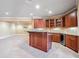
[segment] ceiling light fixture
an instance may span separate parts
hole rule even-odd
[[[37,10],[38,9],[40,8],[40,5],[37,5],[35,6]]]
[[[52,11],[50,9],[48,13],[51,14],[52,14]]]
[[[30,13],[30,16],[33,16],[33,13]]]
[[[9,13],[7,12],[4,13],[7,15],[9,15]]]

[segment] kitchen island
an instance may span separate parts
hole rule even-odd
[[[34,31],[28,31],[29,33],[29,45],[33,47],[41,50],[45,52],[48,52],[51,48],[52,43],[50,38],[50,34],[47,32]]]
[[[79,39],[78,36],[79,38],[79,33],[76,31],[79,31],[75,28],[74,30],[73,28],[71,32],[71,29],[62,29],[64,30],[57,29],[53,30],[55,29],[50,30],[42,29],[38,30],[40,29],[33,29],[28,31],[29,33],[29,45],[33,47],[41,50],[46,52],[50,50],[51,48],[52,42],[60,43],[61,45],[61,41],[64,45],[65,46],[77,52],[79,51],[78,48],[79,50],[78,45],[79,47],[78,42],[79,44],[78,39]],[[63,38],[60,36],[63,35],[64,35]],[[65,41],[60,40],[63,39]],[[71,41],[72,39],[74,41]],[[71,36],[71,40],[70,39]],[[73,39],[73,37],[74,37],[74,38]],[[71,43],[70,44],[70,42],[71,42]],[[74,45],[73,46],[73,44],[74,44]]]

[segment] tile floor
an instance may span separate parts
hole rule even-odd
[[[51,50],[50,49],[48,53],[47,51],[47,53],[42,51],[29,46],[28,42],[28,38],[22,35],[17,35],[4,39],[0,40],[0,59],[1,57],[4,58],[79,58],[79,54],[78,54],[70,49],[67,48],[58,43],[54,43],[53,41],[52,45],[52,49]]]

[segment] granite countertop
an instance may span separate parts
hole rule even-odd
[[[64,29],[57,28],[49,30],[50,29],[43,29],[39,28],[41,29],[32,29],[27,32],[44,32],[53,33],[57,33],[66,34],[79,36],[79,32],[78,28],[74,28]]]
[[[66,34],[79,36],[79,29],[75,27],[76,28],[72,28],[62,29],[53,29],[49,32],[55,33],[59,33]]]
[[[38,28],[40,29],[33,29],[27,31],[29,32],[49,32],[51,31],[46,29],[42,29]]]

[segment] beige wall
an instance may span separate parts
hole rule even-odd
[[[27,32],[26,30],[28,30],[31,29],[33,27],[33,22],[32,21],[29,21],[29,23],[24,21],[24,23],[23,22],[22,23],[21,22],[18,23],[18,22],[15,21],[13,22],[13,21],[6,21],[6,20],[9,20],[9,18],[5,18],[5,20],[4,21],[0,21],[0,37],[4,37],[9,35],[13,35],[13,34],[26,34]],[[4,20],[0,18],[0,20]],[[26,20],[24,19],[24,20]],[[11,19],[11,18],[10,18]],[[17,20],[17,19],[16,19]],[[23,19],[22,19],[23,20]],[[6,21],[6,22],[5,22]]]
[[[0,22],[0,37],[4,37],[3,36],[14,34],[13,33],[10,29],[12,28],[9,27],[11,27],[9,23],[4,22]]]
[[[19,24],[17,25],[16,26],[16,34],[25,34],[24,30],[24,26],[20,24]]]

